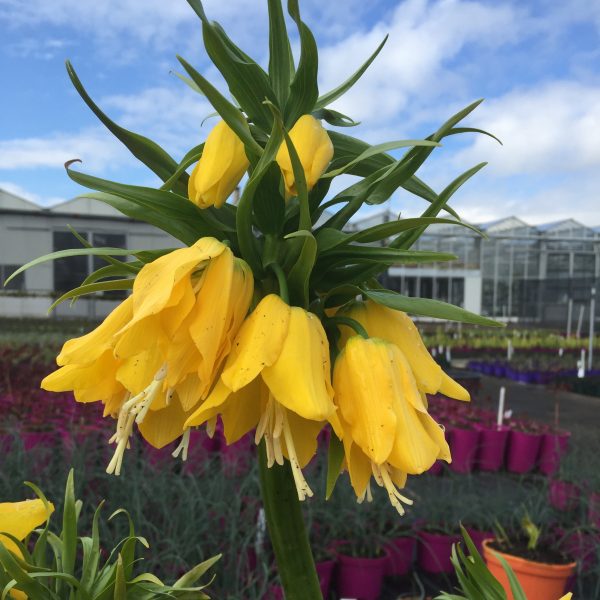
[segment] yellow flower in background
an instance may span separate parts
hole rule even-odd
[[[416,381],[419,390],[427,394],[441,393],[449,397],[459,400],[466,401],[470,400],[469,392],[446,374],[431,356],[423,342],[417,328],[411,318],[404,312],[392,309],[367,299],[367,302],[354,302],[340,311],[340,316],[349,317],[359,322],[366,330],[369,336],[380,338],[392,343],[401,350],[409,363]],[[347,339],[355,333],[350,328],[343,326],[341,330],[340,348]]]
[[[42,387],[51,391],[74,391],[77,400],[87,402],[100,400],[106,404],[105,413],[118,418],[116,432],[111,441],[118,445],[108,471],[119,474],[124,453],[136,423],[146,441],[158,449],[185,434],[180,451],[186,456],[189,432],[184,432],[184,423],[191,412],[205,398],[212,386],[249,308],[254,289],[252,272],[245,262],[235,257],[229,248],[214,238],[203,238],[190,247],[176,250],[144,266],[136,276],[132,295],[116,308],[97,329],[85,336],[66,342],[57,360],[61,368],[43,379]]]
[[[568,592],[568,593],[561,597],[559,600],[571,600],[573,595],[572,592]]]
[[[41,499],[35,499],[15,502],[0,503],[0,542],[4,545],[7,550],[16,555],[21,556],[21,552],[16,543],[4,534],[10,534],[21,542],[37,527],[45,523],[54,510],[52,503],[45,504]]]
[[[243,143],[225,121],[220,121],[211,131],[206,140],[201,158],[193,170],[188,183],[188,198],[201,208],[207,208],[213,206],[220,208],[238,185],[249,165]]]
[[[441,428],[428,413],[421,393],[418,388],[410,365],[404,354],[397,346],[382,339],[353,336],[347,340],[334,365],[333,383],[336,404],[340,410],[346,459],[352,483],[359,499],[364,498],[371,475],[375,477],[376,482],[385,488],[393,505],[402,513],[401,501],[408,502],[397,490],[404,485],[406,474],[419,474],[429,469],[438,457],[450,462],[450,453]]]
[[[310,191],[319,179],[332,159],[334,151],[333,145],[326,130],[322,126],[320,122],[311,115],[303,115],[297,121],[290,131],[289,136],[298,155],[304,171],[307,186]],[[287,196],[296,196],[297,192],[291,160],[285,140],[281,145],[276,156],[276,160],[283,174],[286,192]]]
[[[231,444],[256,426],[255,443],[265,440],[269,466],[283,463],[285,457],[290,461],[300,500],[313,495],[301,471],[317,450],[316,439],[325,422],[329,421],[341,437],[341,430],[333,400],[333,391],[330,380],[330,366],[328,341],[320,321],[316,316],[298,307],[290,307],[278,296],[271,294],[262,299],[240,328],[219,380],[208,397],[185,423],[185,427],[198,426],[221,414],[227,442]]]

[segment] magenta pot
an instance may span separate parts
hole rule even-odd
[[[513,473],[523,474],[533,470],[536,464],[543,435],[532,434],[514,430],[510,432],[507,445],[506,462],[507,470]]]
[[[594,492],[589,495],[588,502],[588,518],[589,524],[596,528],[600,530],[600,492]]]
[[[452,460],[449,466],[451,470],[460,473],[470,473],[473,469],[477,452],[477,448],[479,437],[479,431],[475,429],[451,429],[449,442]]]
[[[328,560],[316,563],[316,569],[319,580],[321,592],[324,599],[329,598],[329,592],[333,573],[336,563],[334,560]]]
[[[60,436],[52,432],[35,432],[25,431],[21,433],[24,449],[28,451],[40,446],[50,449],[55,449],[59,442]]]
[[[566,535],[559,543],[559,547],[560,551],[573,558],[578,564],[582,572],[586,572],[594,568],[597,562],[598,554],[598,549],[600,546],[600,535],[597,533],[588,533],[581,531],[575,531]]]
[[[389,556],[386,572],[386,576],[392,576],[401,577],[407,575],[412,569],[415,553],[417,541],[415,537],[405,537],[392,538],[386,546],[386,550]]]
[[[580,490],[578,486],[572,483],[560,480],[552,480],[549,485],[549,500],[551,505],[556,509],[560,511],[566,511],[575,509],[578,505],[580,497]]]
[[[382,585],[388,559],[387,554],[376,558],[362,558],[339,554],[338,559],[338,565],[336,581],[337,594],[341,598],[351,598],[359,600],[377,600],[381,593]]]
[[[460,541],[458,536],[444,534],[432,533],[425,531],[419,532],[418,553],[418,563],[420,568],[425,571],[431,573],[451,573],[454,569],[450,559],[453,543]]]
[[[504,458],[509,432],[508,428],[495,426],[490,428],[482,427],[480,430],[479,441],[476,460],[477,467],[481,470],[495,472],[501,469],[504,465]]]
[[[427,472],[428,473],[435,476],[441,475],[443,471],[443,465],[441,460],[437,460],[430,468]]]
[[[538,461],[539,470],[546,475],[550,475],[556,473],[560,465],[560,461],[562,457],[566,452],[568,448],[570,436],[570,432],[562,432],[558,433],[547,433],[542,436],[542,439]]]
[[[495,536],[492,531],[483,531],[468,527],[465,528],[467,532],[471,538],[479,553],[482,554],[482,550],[483,542],[488,539],[493,539]]]

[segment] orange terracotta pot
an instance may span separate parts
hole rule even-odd
[[[559,600],[564,593],[567,581],[575,571],[576,562],[560,565],[556,565],[537,562],[532,561],[493,550],[488,546],[494,540],[484,540],[483,545],[483,554],[488,567],[493,576],[499,581],[506,592],[508,600],[514,600],[508,579],[500,561],[494,554],[501,555],[511,567],[520,583],[528,600]]]

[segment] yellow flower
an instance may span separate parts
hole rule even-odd
[[[300,469],[308,463],[316,451],[316,438],[325,421],[330,421],[341,436],[341,431],[333,400],[333,391],[330,381],[330,366],[328,341],[319,319],[301,308],[289,306],[276,295],[267,295],[257,306],[241,327],[226,362],[221,376],[212,392],[186,422],[185,427],[201,425],[221,414],[227,442],[231,444],[256,426],[255,440],[257,445],[264,437],[269,467],[275,463],[282,464],[285,456],[290,461],[300,500],[313,495]]]
[[[290,131],[289,136],[298,155],[304,171],[307,186],[310,191],[322,175],[333,156],[334,151],[332,143],[326,131],[318,120],[310,115],[303,115],[297,121]],[[276,156],[276,160],[283,174],[287,196],[296,196],[297,192],[291,160],[285,140],[281,145]]]
[[[559,600],[571,600],[572,596],[573,596],[572,592],[568,592],[568,593],[561,597]]]
[[[249,165],[242,142],[225,121],[220,121],[212,130],[207,137],[202,155],[192,172],[188,184],[188,193],[189,199],[201,208],[213,206],[220,208],[238,185]]]
[[[406,474],[418,474],[428,470],[437,458],[450,461],[450,453],[441,428],[429,415],[407,359],[398,347],[381,339],[352,336],[347,342],[335,362],[333,380],[336,404],[339,408],[343,428],[346,459],[352,482],[359,499],[364,497],[372,473],[377,483],[386,489],[393,505],[402,513],[401,501],[408,501],[396,489],[404,485]]]
[[[4,545],[6,549],[16,555],[21,556],[21,553],[16,543],[4,534],[10,534],[21,542],[37,527],[46,522],[54,510],[52,503],[45,504],[41,499],[35,499],[16,502],[0,503],[0,542]]]
[[[356,320],[365,328],[369,336],[381,338],[392,343],[401,350],[409,363],[417,383],[418,388],[423,392],[429,394],[441,393],[452,398],[464,401],[470,401],[469,392],[448,376],[434,360],[429,353],[412,319],[405,313],[368,300],[364,302],[355,302],[341,310],[339,314]],[[342,327],[342,335],[340,341],[340,348],[354,332],[349,327]]]
[[[245,262],[234,257],[230,249],[214,238],[203,238],[190,247],[173,251],[144,266],[135,279],[132,295],[116,308],[98,328],[85,336],[67,342],[57,360],[61,368],[44,379],[41,387],[51,391],[74,390],[77,400],[86,402],[100,400],[106,404],[105,413],[118,418],[117,430],[111,441],[118,445],[108,471],[119,474],[123,455],[136,422],[145,440],[157,448],[163,447],[185,433],[180,451],[186,456],[189,433],[184,431],[184,423],[191,412],[208,394],[226,357],[230,352],[234,338],[248,311],[253,293],[253,274]]]

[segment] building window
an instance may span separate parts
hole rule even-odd
[[[88,256],[77,256],[60,259],[53,261],[54,279],[54,291],[63,293],[79,286],[89,274]],[[56,251],[71,249],[75,246],[76,241],[73,235],[69,232],[55,231],[53,234],[53,250]],[[82,236],[87,239],[85,232]]]
[[[5,281],[9,278],[11,274],[19,268],[19,265],[0,265],[0,286],[2,290],[19,291],[25,291],[25,281],[23,272],[18,275],[5,286],[4,287]]]

